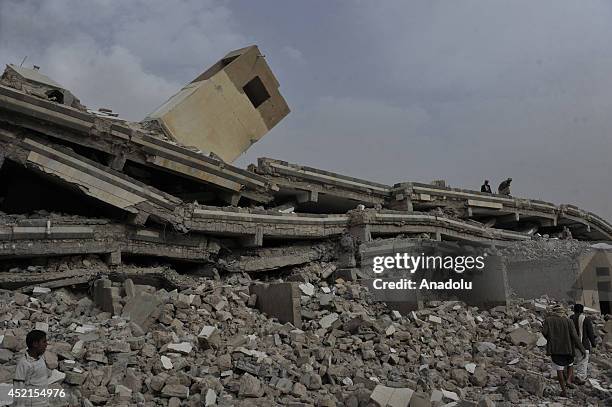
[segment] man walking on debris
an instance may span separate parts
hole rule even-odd
[[[566,226],[564,226],[562,231],[561,234],[561,239],[566,240],[571,240],[573,237],[570,229]]]
[[[507,179],[501,182],[498,188],[498,193],[504,195],[510,195],[510,185],[512,181],[512,178],[507,178]]]
[[[43,356],[46,350],[47,344],[46,332],[39,330],[32,330],[27,334],[26,339],[27,349],[25,355],[18,363],[15,370],[14,379],[14,389],[25,389],[26,394],[20,393],[21,397],[14,397],[14,402],[13,406],[24,406],[41,407],[48,406],[48,400],[41,394],[47,388],[48,384],[47,366]]]
[[[567,396],[566,387],[572,387],[573,377],[573,365],[575,354],[575,348],[579,349],[583,356],[587,354],[579,338],[573,323],[566,315],[565,308],[559,305],[555,305],[547,317],[544,322],[542,333],[547,340],[546,349],[546,353],[551,356],[553,367],[556,372],[561,388],[561,396]]]
[[[489,180],[485,180],[483,185],[481,187],[481,192],[490,193],[492,193],[491,188],[489,184]]]
[[[574,314],[570,318],[574,324],[580,340],[586,351],[581,358],[576,361],[576,377],[575,384],[584,384],[584,382],[587,378],[588,362],[589,360],[590,350],[596,346],[596,339],[591,319],[583,315],[584,305],[576,303],[573,307]]]

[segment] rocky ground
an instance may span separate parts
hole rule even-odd
[[[540,331],[548,300],[516,301],[507,307],[499,307],[486,311],[455,302],[431,303],[424,309],[402,315],[387,308],[384,304],[372,302],[366,289],[355,282],[325,279],[330,265],[315,263],[298,271],[301,277],[286,277],[282,280],[297,280],[302,318],[301,330],[289,323],[282,324],[257,310],[257,299],[248,288],[254,282],[247,274],[229,274],[216,279],[194,278],[186,289],[170,291],[127,281],[111,284],[100,279],[95,286],[106,286],[114,294],[113,314],[97,308],[96,290],[37,289],[29,295],[11,291],[0,291],[0,383],[10,383],[16,363],[24,350],[26,332],[36,327],[48,331],[49,345],[45,358],[55,387],[63,387],[68,395],[64,400],[53,400],[51,405],[164,406],[377,406],[545,406],[612,406],[612,344],[598,346],[592,357],[590,382],[570,391],[569,398],[561,398],[558,383],[553,380]],[[593,315],[601,339],[605,336],[603,318]],[[147,300],[133,305],[136,297]]]

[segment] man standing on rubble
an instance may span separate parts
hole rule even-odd
[[[592,321],[591,319],[584,315],[584,305],[576,303],[573,307],[574,314],[570,318],[574,324],[575,327],[582,344],[586,351],[581,358],[576,360],[576,377],[575,384],[584,384],[584,382],[587,378],[588,362],[589,360],[590,350],[596,346],[596,338],[594,332]]]
[[[46,332],[39,330],[32,330],[27,334],[26,339],[27,349],[25,355],[18,363],[16,367],[13,381],[15,390],[20,389],[18,393],[20,397],[14,397],[14,401],[13,406],[42,407],[48,406],[48,399],[43,395],[48,386],[48,380],[47,367],[43,355],[46,351],[47,343]]]
[[[587,354],[577,334],[573,323],[566,315],[565,308],[559,305],[555,305],[545,320],[543,326],[542,334],[547,339],[546,350],[546,354],[550,356],[552,360],[554,369],[557,373],[558,380],[561,385],[561,396],[567,396],[566,387],[571,387],[573,380],[573,365],[576,347],[583,355]]]
[[[481,192],[490,193],[492,193],[491,188],[489,184],[489,180],[485,180],[483,185],[481,187]]]
[[[512,181],[512,178],[507,178],[507,179],[501,182],[498,188],[498,193],[504,195],[510,195],[510,185]]]

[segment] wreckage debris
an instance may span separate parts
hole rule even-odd
[[[34,327],[44,328],[50,338],[45,360],[52,374],[52,387],[66,390],[68,402],[101,405],[137,404],[142,405],[260,405],[369,405],[372,401],[382,406],[443,405],[449,404],[511,406],[519,402],[538,404],[557,392],[543,349],[531,337],[537,338],[545,313],[534,304],[554,304],[547,299],[514,304],[485,311],[456,302],[434,304],[402,317],[382,304],[370,300],[366,289],[357,282],[338,282],[330,285],[324,280],[311,280],[316,292],[313,296],[297,295],[302,317],[301,328],[260,311],[262,305],[249,306],[252,280],[235,274],[222,280],[199,279],[194,287],[179,291],[101,278],[95,281],[93,297],[63,289],[29,295],[7,291],[2,291],[2,332],[0,346],[0,377],[8,381],[25,345],[24,334]],[[592,359],[591,382],[572,392],[568,405],[597,405],[612,400],[612,386],[602,385],[612,364],[608,351],[612,350],[611,324],[594,314],[596,330],[604,342]],[[264,304],[278,295],[272,291],[257,291]],[[324,288],[331,288],[331,300],[323,307],[320,301]],[[137,307],[129,307],[134,300],[141,302]],[[147,295],[148,301],[137,300]]]
[[[36,70],[9,65],[0,80],[0,343],[0,383],[10,383],[28,331],[35,328],[48,333],[49,346],[45,355],[51,388],[64,388],[69,395],[52,405],[232,406],[236,405],[349,406],[503,406],[544,403],[557,397],[543,348],[547,343],[539,332],[547,306],[567,297],[568,287],[587,307],[605,312],[612,301],[596,288],[604,268],[610,268],[610,248],[592,243],[612,239],[612,225],[600,217],[573,206],[448,187],[444,181],[383,184],[264,157],[245,171],[230,163],[290,113],[277,82],[257,46],[232,51],[139,123],[125,121],[108,109],[89,111],[71,92]],[[378,302],[367,288],[372,279],[372,260],[383,252],[451,250],[482,250],[495,259],[480,279],[498,297],[465,296],[442,302],[423,296]],[[595,312],[595,325],[604,344],[592,357],[590,380],[567,399],[549,405],[604,405],[611,402],[612,326]],[[555,293],[548,284],[551,278],[560,283]],[[552,298],[534,301],[518,300],[546,295]]]

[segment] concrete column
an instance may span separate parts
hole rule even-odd
[[[297,194],[296,198],[298,203],[302,203],[313,202],[315,203],[318,202],[318,192],[316,191],[302,191]]]
[[[129,214],[128,217],[128,223],[129,223],[133,225],[141,226],[145,225],[146,222],[149,216],[149,213],[142,211],[140,211],[136,214]]]
[[[241,238],[241,241],[244,247],[261,247],[263,244],[263,228],[259,227],[258,227],[255,234],[253,235]]]
[[[219,194],[219,198],[220,198],[226,203],[231,206],[237,206],[241,197],[241,194],[239,193],[222,192]]]
[[[107,265],[111,266],[120,265],[122,261],[121,258],[121,252],[122,251],[118,250],[117,251],[111,252],[106,255],[106,261]]]
[[[357,225],[349,227],[349,234],[356,239],[360,243],[364,243],[372,241],[371,230],[371,225],[367,224],[363,224],[361,225]]]
[[[126,162],[126,158],[124,154],[122,153],[118,153],[118,154],[111,157],[108,164],[111,169],[118,171],[122,171]]]

